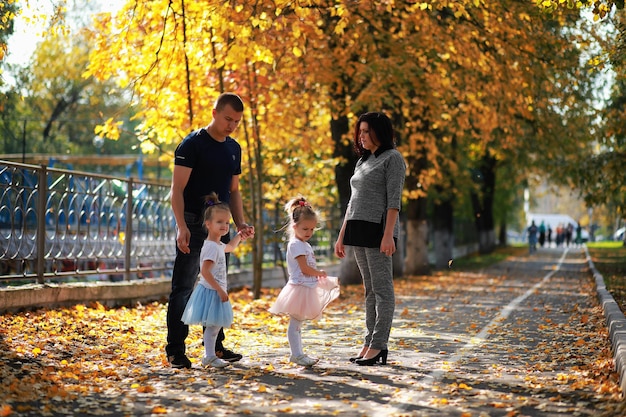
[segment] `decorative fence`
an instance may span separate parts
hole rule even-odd
[[[94,279],[120,280],[150,276],[156,272],[170,269],[174,253],[175,228],[169,201],[169,186],[130,178],[126,179],[89,173],[22,164],[0,162],[0,281],[17,280],[42,283],[46,280],[60,280],[65,277],[90,276]]]
[[[170,276],[175,254],[175,223],[171,208],[169,183],[145,181],[49,167],[0,161],[0,286],[10,284],[81,281],[115,281]],[[257,238],[263,238],[263,268],[284,266],[285,253],[284,236],[282,230],[285,219],[282,202],[277,202],[263,214],[264,230],[257,230]],[[310,242],[320,263],[336,262],[333,248],[341,223],[340,209],[336,206],[321,208],[323,223]],[[476,239],[475,224],[455,219],[455,244],[463,246],[474,244]],[[240,272],[251,270],[252,254],[248,252],[250,245],[244,245],[243,250],[231,256],[230,272]]]
[[[114,281],[169,276],[175,255],[175,222],[171,209],[169,184],[76,171],[0,161],[0,285],[12,284],[101,280]],[[281,266],[284,255],[283,235],[277,231],[282,227],[284,216],[278,204],[274,213],[265,213],[266,230],[257,232],[257,238],[264,238],[263,266]],[[311,241],[319,261],[324,262],[332,257],[333,246],[340,223],[339,208],[324,211],[325,223]],[[231,258],[232,271],[251,269],[251,254]]]

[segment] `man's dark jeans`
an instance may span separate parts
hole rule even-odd
[[[172,289],[170,294],[167,315],[167,326],[168,330],[166,352],[168,356],[185,353],[185,340],[189,332],[189,326],[181,322],[181,317],[195,285],[200,270],[199,259],[201,249],[204,241],[208,237],[203,225],[202,217],[189,213],[185,213],[185,221],[191,233],[190,246],[190,254],[183,254],[177,247],[172,276]],[[216,344],[216,351],[223,350],[222,342],[224,338],[223,329],[220,329]]]

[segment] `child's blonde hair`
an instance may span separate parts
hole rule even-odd
[[[290,238],[293,237],[294,231],[292,226],[304,220],[314,220],[319,223],[319,215],[317,211],[313,209],[309,202],[304,197],[300,196],[289,201],[285,206],[285,210],[289,216],[289,221],[286,228],[286,232]]]
[[[221,210],[226,211],[230,213],[230,207],[227,203],[219,201],[218,195],[214,192],[204,197],[205,202],[205,206],[203,218],[205,222],[211,219],[213,214],[217,210]]]

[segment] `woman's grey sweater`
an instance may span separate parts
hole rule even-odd
[[[388,209],[400,209],[406,170],[406,165],[400,152],[395,149],[389,149],[377,155],[372,153],[366,160],[361,159],[357,162],[354,173],[350,180],[351,194],[346,213],[346,220],[360,220],[375,223],[384,223]],[[399,222],[395,223],[394,230],[394,237],[398,238]]]

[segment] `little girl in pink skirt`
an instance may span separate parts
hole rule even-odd
[[[328,304],[339,296],[340,291],[337,277],[329,277],[325,271],[317,269],[313,248],[308,242],[318,225],[319,217],[317,213],[303,197],[299,197],[290,201],[285,208],[289,216],[289,223],[287,229],[289,240],[287,248],[287,263],[289,275],[289,280],[278,296],[274,304],[269,310],[272,314],[289,314],[290,318],[287,335],[291,351],[290,361],[299,365],[308,367],[317,363],[319,359],[310,357],[304,353],[302,348],[301,333],[302,322],[319,318]]]

